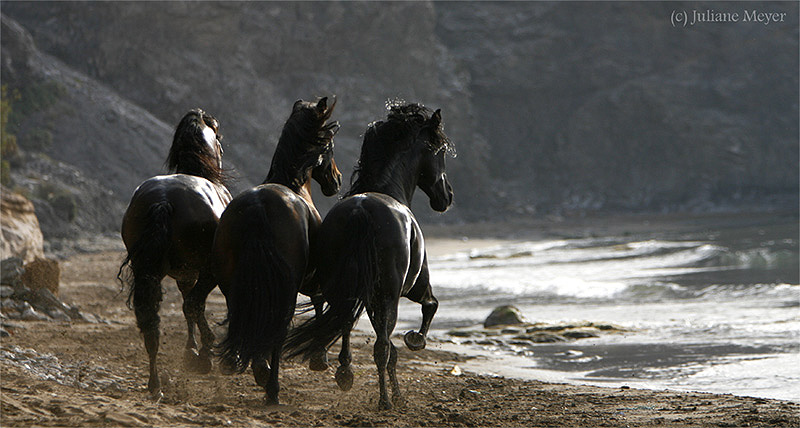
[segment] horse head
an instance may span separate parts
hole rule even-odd
[[[324,97],[315,102],[307,102],[300,99],[294,103],[292,114],[286,124],[295,123],[295,127],[300,130],[300,137],[297,143],[303,145],[304,157],[307,161],[302,170],[311,169],[311,177],[320,184],[324,196],[331,196],[337,193],[341,186],[341,174],[336,164],[333,153],[334,149],[334,137],[340,127],[338,121],[330,121],[336,102],[335,97],[332,104],[328,106],[328,98]]]
[[[224,179],[222,164],[223,149],[221,143],[222,136],[219,132],[219,123],[217,119],[197,107],[186,113],[177,126],[167,160],[167,166],[169,170],[176,173],[200,176],[216,183],[222,183]]]
[[[224,152],[221,143],[223,137],[219,132],[219,123],[217,119],[209,114],[200,110],[203,114],[203,123],[208,127],[203,130],[205,140],[207,145],[218,159],[218,167],[222,169],[222,159]]]
[[[437,211],[445,211],[453,202],[453,191],[445,172],[445,153],[455,154],[454,148],[443,131],[440,109],[434,112],[420,104],[404,102],[400,99],[387,102],[388,115],[387,120],[374,122],[369,125],[365,133],[360,156],[351,180],[351,187],[346,196],[369,192],[378,192],[387,194],[407,205],[411,201],[415,188],[419,187],[428,195],[431,207]]]
[[[427,140],[427,144],[422,148],[419,165],[419,176],[417,184],[429,198],[430,207],[436,211],[443,212],[450,207],[453,201],[453,189],[447,178],[445,163],[445,154],[452,150],[452,146],[443,131],[441,113],[439,108],[425,122],[419,134],[419,138]]]
[[[341,185],[341,179],[342,175],[337,166],[333,155],[334,147],[334,137],[340,128],[339,121],[332,121],[324,124],[317,133],[317,146],[324,148],[319,156],[319,164],[312,169],[312,178],[320,184],[322,192],[326,196],[331,196],[339,192]],[[323,97],[316,104],[315,110],[320,118],[324,118],[323,123],[330,118],[336,103],[335,97],[332,105],[327,106],[327,97]]]

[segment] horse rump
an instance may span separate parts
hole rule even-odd
[[[167,272],[166,255],[170,238],[170,220],[173,210],[172,205],[165,201],[150,205],[140,223],[142,227],[138,239],[127,246],[127,253],[118,271],[117,278],[121,285],[128,288],[128,296],[127,303],[129,307],[150,306],[159,304],[163,293],[160,286],[160,281]],[[125,223],[122,230],[126,230]],[[151,285],[155,282],[155,286]]]
[[[320,279],[322,291],[328,304],[319,316],[309,317],[291,330],[284,345],[284,354],[289,358],[300,356],[303,361],[307,361],[321,349],[327,349],[341,337],[343,328],[356,322],[367,304],[378,281],[377,256],[374,233],[369,216],[364,210],[358,210],[349,217],[343,230],[347,240],[341,247],[320,249],[317,263],[329,263],[334,267],[324,270],[333,271],[332,275]],[[317,275],[322,270],[317,266]],[[324,225],[320,233],[324,233]]]
[[[228,327],[226,335],[217,346],[216,353],[225,365],[240,373],[244,371],[251,362],[267,360],[275,348],[280,347],[286,335],[293,311],[297,292],[292,286],[291,275],[289,267],[276,251],[263,224],[245,228],[248,232],[241,245],[234,275],[229,285],[229,291],[227,296],[228,312],[225,322]],[[266,221],[265,215],[260,221]]]

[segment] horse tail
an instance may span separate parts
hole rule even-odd
[[[336,259],[330,261],[336,268],[332,275],[326,278],[319,278],[321,287],[328,304],[321,314],[308,319],[298,325],[289,333],[283,352],[289,357],[299,356],[306,361],[321,349],[327,349],[341,337],[343,328],[351,326],[357,321],[365,307],[369,304],[372,293],[379,280],[377,266],[378,261],[375,235],[368,213],[363,210],[359,210],[350,216],[344,229],[347,233],[347,241],[341,251],[336,251]]]
[[[153,329],[152,323],[158,323],[158,319],[151,319],[153,310],[157,313],[163,294],[160,282],[168,269],[166,257],[171,233],[170,220],[173,210],[172,205],[165,200],[151,205],[145,215],[143,223],[144,227],[138,240],[130,245],[125,258],[121,264],[117,276],[118,280],[129,289],[127,305],[137,310],[137,315],[141,311],[146,311],[150,316],[137,316],[137,323],[141,331]]]
[[[262,361],[268,358],[274,349],[279,349],[285,337],[293,313],[297,290],[293,286],[289,267],[272,246],[273,239],[267,228],[268,220],[263,210],[255,210],[244,230],[248,231],[240,248],[239,255],[227,298],[228,312],[226,321],[228,328],[226,336],[217,347],[217,355],[230,367],[241,373],[246,369],[251,361]]]

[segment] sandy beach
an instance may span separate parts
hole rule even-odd
[[[162,307],[162,343],[159,357],[165,396],[159,403],[148,400],[146,389],[147,357],[131,311],[124,305],[125,297],[114,278],[123,253],[115,251],[76,255],[62,262],[62,282],[59,298],[102,320],[98,323],[12,322],[11,336],[3,338],[0,371],[2,378],[2,413],[0,423],[6,426],[500,426],[800,426],[800,404],[785,401],[703,393],[656,391],[623,387],[609,388],[519,380],[460,370],[462,366],[491,366],[491,361],[468,365],[466,355],[442,350],[433,344],[417,354],[405,349],[399,336],[394,338],[399,350],[398,374],[405,401],[391,411],[377,411],[377,381],[371,356],[372,338],[366,322],[354,339],[355,384],[351,392],[339,392],[333,379],[334,366],[323,372],[311,372],[298,362],[288,361],[281,370],[281,405],[268,407],[263,404],[263,390],[256,386],[250,373],[230,376],[221,375],[216,366],[209,375],[197,375],[185,371],[182,360],[185,331],[180,296],[172,281],[165,281],[166,294]],[[433,233],[427,244],[432,255],[495,245],[498,241],[488,238],[440,238],[441,233]],[[216,290],[208,302],[208,313],[213,321],[220,321],[224,315],[224,299]],[[451,236],[459,237],[458,231],[444,230]],[[336,347],[328,355],[334,364]]]

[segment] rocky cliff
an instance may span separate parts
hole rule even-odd
[[[131,191],[141,180],[161,171],[173,126],[187,109],[199,106],[220,118],[227,165],[235,169],[234,193],[263,180],[279,131],[295,99],[337,95],[337,117],[343,125],[337,137],[336,157],[348,177],[367,124],[384,116],[383,101],[398,97],[442,108],[447,130],[459,152],[447,165],[456,190],[456,206],[445,218],[429,214],[420,194],[416,211],[427,220],[478,220],[499,215],[565,213],[608,210],[671,211],[786,206],[796,210],[798,189],[798,12],[797,3],[714,3],[714,10],[740,11],[753,8],[787,13],[784,22],[760,23],[734,22],[672,27],[671,12],[698,8],[694,3],[391,2],[3,2],[2,81],[30,98],[34,88],[49,88],[56,100],[29,108],[13,122],[22,151],[38,160],[38,168],[17,160],[14,178],[30,185],[49,171],[61,171],[56,184],[74,198],[75,214],[52,214],[73,230],[114,231]],[[63,184],[68,176],[81,184]],[[332,201],[320,201],[323,211]]]

